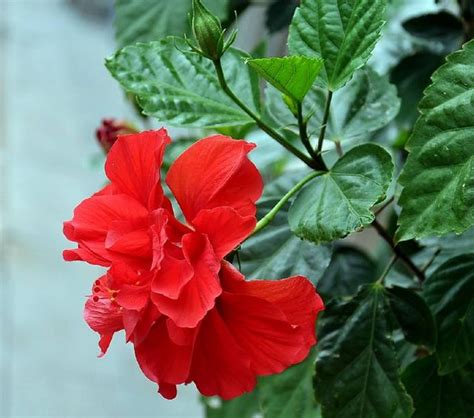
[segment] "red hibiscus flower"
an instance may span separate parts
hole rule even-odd
[[[256,376],[277,373],[303,360],[315,342],[314,327],[317,314],[323,307],[322,301],[309,281],[301,276],[278,281],[247,281],[223,258],[250,235],[255,226],[256,202],[262,192],[262,178],[247,156],[255,145],[222,136],[214,136],[198,141],[180,156],[168,171],[166,182],[179,205],[184,219],[180,222],[161,186],[160,169],[165,148],[171,140],[163,129],[120,137],[109,152],[105,168],[110,184],[77,207],[72,220],[64,223],[64,232],[67,238],[78,243],[78,248],[63,252],[67,261],[79,260],[108,267],[108,273],[94,283],[93,294],[86,303],[85,318],[90,327],[101,335],[99,347],[104,354],[115,332],[125,329],[126,339],[134,344],[137,359],[145,375],[158,384],[160,393],[169,399],[176,396],[176,384],[195,382],[201,393],[230,399],[254,388]]]

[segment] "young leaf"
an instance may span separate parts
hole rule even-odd
[[[439,373],[443,375],[459,369],[469,362],[474,360],[474,254],[468,254],[451,259],[439,267],[426,281],[424,285],[424,296],[434,315],[438,326],[438,341],[436,350],[439,366]]]
[[[418,360],[410,365],[404,372],[402,378],[407,390],[413,398],[415,409],[414,418],[472,418],[474,411],[474,374],[471,368],[459,371],[443,376],[437,375],[437,366],[434,355]]]
[[[283,93],[297,101],[301,102],[309,90],[312,86],[322,67],[322,60],[318,58],[310,58],[299,56],[292,56],[290,57],[281,57],[254,59],[247,60],[246,63],[255,70],[267,81]]]
[[[106,61],[106,66],[126,91],[137,95],[144,114],[155,117],[159,120],[175,126],[204,127],[236,126],[254,123],[252,119],[233,102],[220,88],[211,62],[193,53],[182,53],[187,47],[181,39],[171,37],[159,42],[141,43],[123,48]],[[260,112],[258,77],[242,64],[242,59],[246,54],[231,48],[222,59],[229,85],[239,92],[239,98],[256,113]]]
[[[175,0],[171,1],[147,0],[132,1],[128,0],[116,0],[115,7],[115,16],[116,38],[119,48],[139,42],[158,41],[169,35],[174,35],[181,36],[189,31],[188,15],[191,11],[191,0]],[[205,0],[206,6],[220,17],[224,18],[227,13],[229,0]]]
[[[398,374],[399,365],[393,343],[390,338],[391,330],[387,321],[387,307],[383,289],[377,285],[362,289],[356,297],[346,302],[330,304],[324,314],[322,325],[319,330],[319,340],[315,382],[316,397],[321,403],[324,418],[385,418],[389,417],[406,418],[410,417],[413,410],[410,398],[404,389]]]
[[[391,182],[394,168],[390,154],[381,147],[374,144],[366,144],[353,148],[338,161],[329,172],[317,178],[308,184],[297,196],[289,212],[289,221],[292,231],[301,238],[317,243],[328,242],[341,238],[358,229],[371,223],[375,219],[371,209],[376,203],[382,201]]]
[[[400,108],[400,100],[397,96],[397,89],[389,81],[387,76],[378,74],[368,66],[356,72],[352,80],[334,94],[331,107],[331,115],[326,132],[326,139],[342,142],[352,140],[357,141],[361,139],[368,141],[370,134],[382,128],[395,118]],[[309,123],[309,129],[311,133],[318,132],[322,123],[326,94],[323,88],[313,86],[306,96],[303,104],[305,117],[311,116]],[[266,108],[270,115],[280,126],[296,124],[296,119],[273,89],[267,89]]]
[[[474,97],[474,40],[465,45],[464,49],[449,56],[446,63],[435,72],[432,78],[433,82],[427,89],[419,107],[421,115],[416,124],[412,135],[407,144],[410,154],[399,180],[404,188],[398,202],[402,208],[399,220],[398,241],[434,235],[442,235],[451,232],[461,233],[474,224],[474,115],[472,108]]]
[[[417,345],[423,345],[433,351],[436,343],[436,327],[432,313],[422,297],[413,291],[402,287],[395,286],[387,290],[388,300],[392,311],[404,334],[407,341]]]
[[[271,224],[254,236],[245,241],[240,252],[242,271],[248,278],[265,279],[279,279],[295,275],[304,275],[314,281],[318,280],[327,268],[331,255],[331,248],[326,245],[317,246],[311,243],[300,240],[290,230],[287,218],[288,206],[279,212]],[[265,198],[258,204],[257,218],[261,218],[271,210],[279,199]]]
[[[312,382],[314,373],[314,364],[315,356],[313,351],[306,360],[299,364],[288,369],[283,373],[272,376],[262,378],[259,383],[259,395],[263,416],[267,418],[321,418],[320,410],[316,403],[314,396],[314,391]]]
[[[346,246],[342,246],[335,249],[332,256],[330,263],[323,276],[317,284],[318,292],[328,298],[345,297],[356,294],[360,286],[370,283],[376,280],[376,264],[364,253],[358,249]]]
[[[324,59],[322,75],[326,85],[330,90],[334,91],[340,88],[351,78],[355,71],[363,66],[367,61],[379,37],[383,23],[386,0],[302,0],[301,5],[297,10],[290,26],[289,43],[290,52],[295,55],[318,56]]]

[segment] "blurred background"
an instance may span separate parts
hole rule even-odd
[[[71,246],[62,236],[62,221],[70,219],[74,206],[101,186],[105,180],[102,170],[103,154],[94,137],[94,132],[103,117],[115,117],[141,121],[103,65],[104,58],[115,51],[113,19],[115,3],[111,0],[0,0],[0,355],[0,417],[139,417],[144,416],[197,418],[203,416],[202,406],[194,386],[180,387],[176,401],[166,401],[157,394],[155,385],[144,377],[136,364],[131,346],[116,338],[105,358],[98,359],[97,335],[90,330],[82,318],[83,303],[94,278],[100,274],[100,269],[81,263],[65,263],[62,259],[62,250]],[[389,73],[402,98],[402,108],[394,124],[409,128],[416,117],[415,105],[432,72],[449,50],[457,49],[463,37],[444,39],[442,26],[439,42],[428,44],[402,29],[401,22],[411,16],[438,11],[441,2],[432,0],[398,0],[390,2],[390,22],[374,54],[372,66],[381,73]],[[264,36],[269,41],[267,55],[278,55],[284,52],[287,26],[297,4],[296,0],[236,1],[247,5],[240,8],[238,45],[250,52]],[[445,8],[457,5],[456,0],[444,0]],[[394,140],[389,127],[382,137]]]

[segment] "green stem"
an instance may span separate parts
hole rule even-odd
[[[384,280],[390,271],[392,267],[397,260],[398,259],[398,255],[394,254],[388,264],[379,278],[376,283],[382,285]]]
[[[325,171],[315,171],[304,178],[299,182],[283,196],[280,200],[263,218],[258,221],[256,226],[254,230],[250,236],[254,235],[264,228],[273,221],[277,214],[285,205],[292,196],[296,193],[305,185],[314,178],[319,176],[325,173]]]
[[[329,89],[328,94],[326,101],[323,119],[322,123],[318,140],[317,153],[320,154],[322,150],[323,143],[329,118],[331,101],[332,101],[333,94],[334,93],[330,90]]]
[[[300,138],[303,144],[311,156],[316,162],[321,169],[327,171],[327,168],[321,156],[316,153],[311,145],[308,133],[307,127],[307,123],[304,119],[302,102],[297,102],[297,115],[299,130]]]
[[[233,92],[228,85],[225,78],[221,62],[219,59],[215,61],[213,61],[219,83],[224,92],[248,115],[256,122],[257,126],[278,142],[281,145],[301,160],[310,167],[314,169],[325,169],[315,161],[309,157],[289,142],[280,134],[275,130],[263,122],[258,115],[257,115],[242,102]]]
[[[374,228],[383,239],[388,243],[392,250],[410,269],[418,278],[422,282],[424,281],[425,277],[424,273],[415,265],[409,256],[405,254],[401,248],[396,245],[392,238],[381,224],[375,219],[372,224]]]
[[[303,144],[309,153],[314,159],[316,155],[316,154],[312,148],[309,138],[307,130],[307,124],[304,120],[303,115],[303,110],[302,103],[298,101],[297,106],[297,115],[299,130],[300,138]]]

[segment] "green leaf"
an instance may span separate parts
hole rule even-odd
[[[355,71],[365,65],[379,37],[383,23],[386,0],[302,0],[301,5],[297,10],[290,26],[289,41],[289,48],[292,55],[320,56],[324,61],[324,66],[322,74],[328,88],[333,91],[339,89],[351,78]]]
[[[474,247],[472,244],[474,241],[474,228],[472,228],[460,235],[451,234],[441,237],[431,237],[420,240],[420,244],[424,246],[423,250],[418,253],[413,257],[413,261],[419,266],[423,266],[432,261],[429,267],[426,271],[426,275],[429,276],[442,264],[450,259],[463,254],[474,253]]]
[[[380,75],[368,66],[356,73],[353,79],[342,89],[335,93],[332,102],[330,127],[328,139],[342,141],[355,138],[367,139],[368,134],[381,129],[397,116],[400,108],[400,100],[397,95],[397,88],[390,83],[387,75]]]
[[[436,343],[436,327],[432,313],[423,298],[414,291],[401,287],[395,286],[387,290],[390,307],[400,327],[404,334],[407,341],[417,345],[423,345],[432,351]]]
[[[312,382],[314,373],[314,364],[315,356],[313,351],[306,360],[299,364],[288,369],[280,374],[262,378],[259,383],[259,394],[262,411],[265,418],[321,418],[320,410],[316,403],[314,396],[314,391]]]
[[[433,82],[427,89],[419,107],[421,115],[416,124],[412,135],[407,144],[407,149],[411,152],[399,180],[404,188],[398,202],[402,208],[397,235],[398,241],[435,235],[442,235],[451,232],[461,233],[474,224],[474,113],[471,108],[474,100],[474,40],[465,45],[463,50],[449,56],[446,63],[435,72],[432,78]]]
[[[328,173],[318,177],[301,190],[290,209],[289,216],[290,227],[295,234],[303,239],[317,243],[333,241],[372,223],[374,216],[371,209],[375,204],[383,200],[391,182],[394,167],[390,154],[381,147],[374,144],[363,144],[352,149],[340,159],[336,163]]]
[[[437,268],[450,259],[463,254],[474,253],[474,247],[472,244],[474,241],[474,228],[472,228],[461,235],[451,234],[440,237],[432,237],[419,240],[419,243],[423,248],[411,256],[413,262],[420,268],[425,271],[425,276],[429,277]],[[405,264],[397,263],[391,270],[385,281],[385,285],[394,284],[399,284],[404,287],[411,287],[416,286],[412,272],[406,268]]]
[[[291,56],[291,57],[251,59],[246,61],[248,65],[258,72],[258,74],[280,91],[297,101],[301,102],[313,84],[321,69],[323,64],[321,59],[298,56]]]
[[[159,120],[175,126],[204,127],[218,127],[250,124],[254,121],[232,101],[220,88],[211,62],[194,53],[182,53],[187,48],[182,40],[177,38],[168,38],[159,42],[141,43],[123,48],[106,61],[106,66],[126,91],[137,95],[144,114],[155,117]],[[230,49],[223,58],[223,66],[230,86],[239,93],[239,98],[256,113],[260,112],[258,77],[242,64],[242,59],[247,56],[238,50]]]
[[[326,132],[326,139],[343,142],[352,140],[357,141],[370,139],[370,134],[382,128],[395,118],[400,108],[400,100],[397,96],[397,89],[389,81],[387,76],[378,74],[368,66],[356,72],[352,80],[345,86],[334,94],[331,107],[331,115]],[[319,133],[325,106],[326,93],[322,88],[313,86],[305,98],[303,105],[303,112],[306,118],[311,117],[309,121],[309,132],[314,133]],[[296,119],[288,109],[274,89],[267,89],[266,109],[279,126],[296,126]]]
[[[383,289],[377,286],[363,288],[356,297],[346,302],[334,303],[327,306],[319,332],[318,355],[316,363],[315,389],[317,398],[321,403],[324,418],[409,418],[413,410],[410,397],[406,393],[399,377],[399,366],[393,343],[390,338],[391,330],[387,321],[387,305]]]
[[[272,279],[276,280],[294,275],[304,275],[313,281],[317,281],[323,274],[329,263],[331,252],[330,246],[325,245],[317,246],[311,243],[303,241],[295,236],[290,230],[287,218],[288,206],[279,212],[274,220],[264,229],[244,242],[240,254],[242,271],[249,279]],[[257,217],[261,218],[271,210],[279,200],[274,198],[264,198],[258,205]]]
[[[424,283],[424,296],[434,315],[438,326],[438,340],[436,352],[438,360],[440,374],[447,374],[460,368],[474,359],[474,254],[468,254],[451,259],[439,267]]]
[[[244,394],[236,398],[229,401],[224,401],[217,397],[201,397],[201,400],[205,407],[205,414],[206,418],[254,418],[260,410],[258,392],[258,388],[252,392]]]
[[[190,28],[188,16],[191,11],[191,0],[141,0],[137,1],[123,0],[116,0],[115,13],[116,40],[120,48],[121,47],[139,42],[157,41],[169,35],[176,35],[181,36],[186,33],[190,33]],[[229,4],[229,0],[207,0],[205,3],[207,7],[221,18],[226,16]]]
[[[345,297],[354,295],[358,290],[360,286],[370,283],[376,280],[376,264],[364,253],[356,248],[345,246],[340,246],[335,249],[332,256],[331,261],[322,278],[317,284],[318,292],[328,298]]]
[[[472,418],[474,414],[474,374],[471,368],[465,370],[461,370],[444,376],[438,376],[436,361],[433,355],[416,361],[409,366],[404,372],[402,378],[404,383],[414,402],[415,410],[413,418]]]

